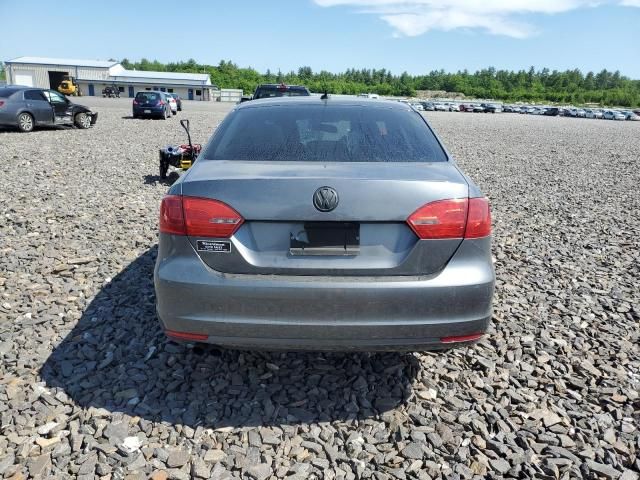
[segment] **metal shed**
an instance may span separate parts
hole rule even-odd
[[[83,95],[100,96],[105,86],[116,86],[123,96],[134,97],[139,90],[154,90],[175,93],[188,100],[212,101],[219,96],[218,87],[212,85],[208,74],[198,73],[162,72],[127,70],[118,62],[112,61],[66,59],[39,57],[19,57],[5,62],[7,84],[25,85],[34,87],[56,89],[65,75],[75,76]]]

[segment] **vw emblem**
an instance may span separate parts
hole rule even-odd
[[[333,210],[337,207],[339,200],[336,190],[332,188],[327,186],[323,186],[316,190],[313,196],[313,203],[316,209],[322,212],[328,212]]]

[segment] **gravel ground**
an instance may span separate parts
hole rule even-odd
[[[0,444],[0,478],[53,477],[120,479],[206,478],[375,479],[586,478],[637,479],[640,468],[640,353],[638,333],[640,314],[640,206],[638,156],[640,149],[640,123],[524,116],[428,112],[428,117],[460,164],[492,199],[497,277],[495,312],[490,335],[476,346],[442,353],[373,355],[258,353],[182,347],[164,340],[155,317],[152,272],[156,252],[158,204],[167,187],[157,180],[157,148],[185,138],[177,120],[132,120],[128,99],[81,99],[100,112],[99,124],[90,130],[42,130],[29,134],[0,131]],[[231,106],[186,102],[181,118],[190,117],[195,141],[205,141]]]

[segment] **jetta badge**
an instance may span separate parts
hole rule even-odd
[[[332,188],[327,186],[323,186],[316,190],[313,196],[313,203],[316,209],[322,212],[328,212],[333,210],[337,207],[339,200],[336,190]]]

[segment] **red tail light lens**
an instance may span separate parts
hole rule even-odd
[[[468,216],[465,234],[465,238],[480,238],[485,237],[491,234],[491,217],[488,199],[484,198],[473,198],[469,200]]]
[[[134,98],[133,103],[133,105],[138,105],[138,103]]]
[[[160,215],[160,232],[178,235],[186,235],[200,237],[230,238],[242,224],[244,220],[240,214],[224,203],[216,200],[194,197],[167,195],[162,200]]]
[[[183,211],[182,200],[182,196],[170,195],[166,195],[162,200],[160,211],[160,215],[159,226],[160,232],[165,233],[179,235],[186,235],[186,230]]]
[[[0,101],[0,107],[2,107],[3,106],[5,102],[4,101]]]
[[[169,330],[165,330],[165,334],[169,337],[179,340],[194,341],[206,341],[209,335],[204,334],[200,334],[185,332],[181,332]]]
[[[478,333],[474,334],[457,336],[444,337],[440,339],[440,343],[456,343],[469,342],[478,340],[484,336],[484,333]]]
[[[183,206],[187,235],[191,236],[227,238],[232,236],[242,224],[244,220],[240,214],[224,203],[216,200],[193,197],[183,197]]]
[[[467,215],[468,199],[449,199],[432,202],[423,206],[414,212],[407,220],[409,225],[420,239],[434,239],[463,238],[464,234]]]
[[[491,219],[488,200],[484,198],[476,198],[468,199],[451,199],[436,201],[425,205],[414,212],[406,221],[420,239],[482,238],[491,234]]]

